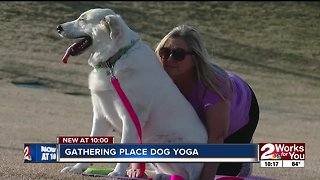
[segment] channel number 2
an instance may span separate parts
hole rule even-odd
[[[265,151],[261,156],[261,159],[272,159],[274,150],[275,150],[275,146],[272,144],[268,143],[268,144],[263,145],[263,147],[261,147],[261,151]],[[264,150],[268,149],[267,151]]]

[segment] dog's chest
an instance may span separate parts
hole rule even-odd
[[[108,69],[102,68],[100,69],[96,69],[92,70],[89,76],[88,82],[89,88],[91,91],[99,91],[112,90],[113,88],[113,87],[110,80],[111,77],[109,72]]]
[[[105,117],[118,132],[121,132],[122,128],[122,115],[127,113],[120,98],[111,82],[111,75],[109,74],[107,69],[100,69],[96,69],[91,72],[89,76],[89,89],[91,90],[92,102],[95,110],[96,116],[101,117]]]

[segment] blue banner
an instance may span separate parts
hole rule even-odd
[[[56,163],[57,161],[57,149],[56,144],[24,144],[24,163]]]
[[[258,144],[61,144],[57,146],[59,151],[58,158],[58,162],[258,162]]]

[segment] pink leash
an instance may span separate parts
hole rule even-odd
[[[125,94],[121,88],[120,84],[118,80],[115,76],[112,76],[111,79],[111,81],[121,100],[128,112],[137,130],[139,137],[139,143],[142,144],[142,132],[141,128],[140,123],[136,114],[130,102]]]
[[[112,75],[111,79],[111,83],[112,83],[121,100],[130,116],[137,130],[139,138],[139,143],[142,144],[142,132],[140,123],[136,114],[130,102],[125,94],[122,89],[118,80],[115,76]],[[140,163],[140,174],[137,176],[142,177],[145,173],[145,163]],[[170,180],[184,180],[184,178],[178,175],[171,175]],[[152,180],[152,178],[149,178],[149,180]]]
[[[142,144],[142,132],[140,123],[136,114],[130,102],[125,94],[122,89],[118,80],[115,76],[112,76],[111,79],[111,81],[117,93],[125,107],[131,118],[137,130],[139,138],[139,143]],[[140,172],[139,177],[142,177],[145,173],[145,163],[140,163]]]

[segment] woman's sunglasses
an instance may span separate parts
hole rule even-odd
[[[162,59],[167,60],[170,56],[171,54],[173,58],[176,61],[180,61],[184,60],[186,55],[190,54],[194,54],[194,52],[187,51],[181,48],[171,49],[163,47],[159,51],[159,55]]]

